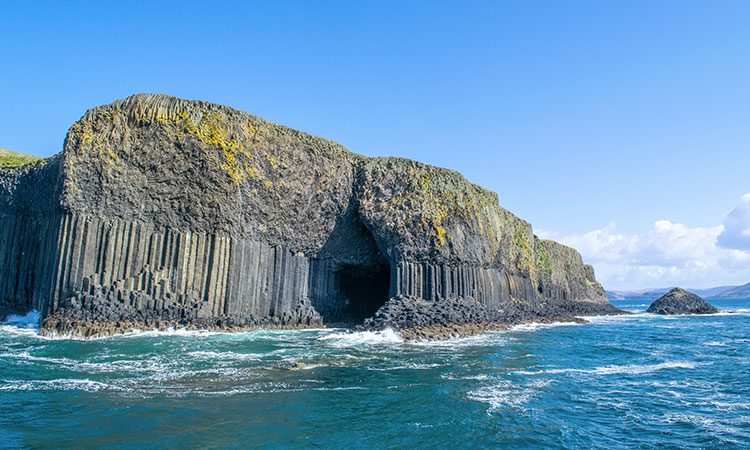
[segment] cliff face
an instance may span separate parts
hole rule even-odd
[[[87,112],[68,132],[62,154],[33,165],[0,171],[0,299],[6,309],[40,309],[45,319],[42,330],[91,334],[125,331],[134,326],[182,325],[204,327],[304,326],[337,322],[359,322],[375,313],[383,304],[407,299],[434,303],[473,298],[473,307],[498,312],[503,304],[523,304],[542,317],[552,304],[574,313],[613,311],[601,287],[575,250],[535,237],[530,225],[498,206],[497,195],[471,183],[456,172],[398,158],[363,158],[330,141],[293,130],[227,107],[157,95],[138,95]]]

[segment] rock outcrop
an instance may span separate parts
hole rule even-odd
[[[717,308],[708,303],[700,297],[690,292],[680,288],[676,287],[670,290],[665,294],[655,300],[648,308],[645,312],[666,315],[695,314],[710,314],[720,312]]]
[[[0,304],[4,309],[42,311],[42,333],[107,334],[139,327],[190,326],[225,329],[312,326],[329,323],[361,323],[370,316],[372,327],[409,328],[400,315],[375,314],[384,304],[408,303],[412,312],[445,305],[471,321],[498,324],[515,320],[506,311],[525,310],[524,320],[620,312],[608,302],[591,266],[584,265],[578,252],[552,241],[537,239],[530,225],[499,206],[496,194],[471,183],[456,172],[400,158],[368,158],[353,154],[337,143],[271,123],[229,107],[159,95],[138,95],[88,111],[68,132],[62,153],[39,163],[0,171]],[[451,326],[454,315],[426,315],[422,322]],[[432,307],[411,308],[417,302]]]

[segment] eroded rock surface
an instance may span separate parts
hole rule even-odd
[[[666,315],[693,314],[710,314],[720,312],[717,308],[711,305],[700,297],[690,292],[680,288],[675,287],[654,301],[645,312]]]
[[[400,158],[366,158],[350,152],[337,143],[277,125],[229,107],[159,95],[138,95],[88,111],[68,132],[62,153],[42,162],[0,172],[0,309],[17,311],[35,309],[42,311],[42,331],[87,335],[106,334],[137,327],[187,326],[224,329],[312,326],[337,323],[366,323],[371,327],[393,326],[402,330],[419,327],[487,326],[584,314],[615,313],[593,271],[574,249],[535,236],[530,225],[499,206],[497,195],[473,184],[456,172]],[[395,311],[418,311],[416,321]]]

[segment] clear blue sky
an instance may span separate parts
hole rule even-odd
[[[519,1],[393,2],[281,2],[101,2],[3,2],[0,10],[3,32],[0,44],[0,147],[45,157],[60,151],[66,129],[88,109],[139,92],[156,92],[226,104],[277,122],[334,140],[364,155],[397,155],[459,170],[473,181],[500,193],[501,204],[540,229],[579,235],[615,222],[619,233],[645,233],[660,218],[691,227],[716,226],[750,188],[750,1]]]

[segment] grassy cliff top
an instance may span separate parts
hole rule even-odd
[[[0,168],[8,168],[17,167],[29,163],[37,161],[43,159],[38,157],[14,152],[6,150],[0,148]]]

